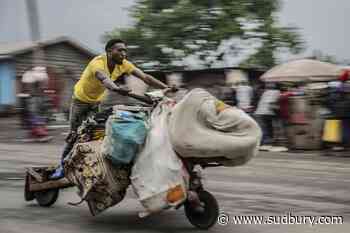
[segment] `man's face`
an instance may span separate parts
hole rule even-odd
[[[109,52],[109,55],[110,57],[114,62],[118,64],[122,64],[124,59],[126,58],[127,48],[126,50],[126,45],[123,43],[115,43],[111,48]]]

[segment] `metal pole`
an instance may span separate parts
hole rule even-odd
[[[30,32],[32,41],[35,42],[39,41],[41,37],[40,33],[39,20],[38,10],[37,5],[37,1],[35,0],[26,0],[27,10],[28,17],[29,23]]]
[[[39,16],[37,4],[37,0],[26,0],[28,18],[29,26],[30,31],[31,41],[35,43],[35,48],[33,52],[33,66],[36,66],[45,65],[45,58],[44,60],[45,55],[43,50],[40,46],[40,40],[41,38],[39,20]]]

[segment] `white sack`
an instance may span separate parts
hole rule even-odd
[[[197,88],[188,93],[173,109],[169,122],[169,131],[170,139],[174,149],[180,156],[185,158],[192,157],[200,158],[223,157],[230,159],[231,161],[223,165],[234,166],[241,165],[257,154],[262,134],[261,130],[257,123],[247,114],[243,111],[235,107],[229,107],[218,113],[216,105],[221,102],[205,90]]]
[[[150,121],[150,126],[151,128],[147,136],[144,148],[142,150],[137,156],[131,174],[131,181],[133,188],[141,203],[149,212],[159,211],[170,206],[166,199],[169,188],[170,189],[180,185],[185,195],[186,195],[186,185],[188,176],[185,172],[182,162],[177,156],[173,150],[169,139],[167,122],[171,109],[172,104],[163,102],[156,107],[152,113]],[[185,200],[186,196],[184,198],[180,202]]]

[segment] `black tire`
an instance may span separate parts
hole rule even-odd
[[[208,192],[204,190],[198,192],[198,196],[202,205],[203,209],[204,210],[199,212],[199,211],[194,208],[193,204],[188,201],[185,202],[184,207],[185,212],[186,216],[191,224],[202,230],[206,230],[213,226],[213,225],[217,223],[217,221],[219,214],[219,207],[217,201],[213,195]]]
[[[36,200],[40,206],[44,207],[48,207],[52,205],[57,201],[59,193],[59,189],[50,189],[48,190],[35,192],[34,195]]]
[[[29,188],[30,176],[27,172],[25,178],[24,196],[25,201],[30,201],[34,200],[35,197],[34,192],[29,191]]]

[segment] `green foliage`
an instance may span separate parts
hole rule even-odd
[[[282,48],[286,48],[293,53],[301,51],[303,43],[295,28],[284,28],[277,26],[274,14],[279,11],[280,5],[278,0],[156,0],[139,0],[130,11],[135,23],[132,27],[124,29],[118,28],[103,35],[104,41],[117,37],[126,40],[130,48],[130,56],[141,66],[150,61],[156,62],[158,68],[169,68],[181,65],[180,61],[190,55],[196,56],[206,66],[211,66],[214,62],[232,54],[232,50],[236,50],[233,54],[237,55],[246,52],[238,49],[234,43],[222,52],[218,50],[223,41],[238,37],[242,41],[253,39],[258,40],[262,45],[241,64],[245,66],[256,66],[268,68],[275,64],[275,52]]]

